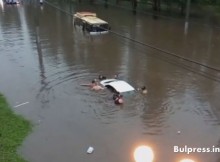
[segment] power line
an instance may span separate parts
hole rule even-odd
[[[200,63],[200,62],[190,59],[184,57],[176,54],[169,51],[167,51],[157,47],[150,44],[144,43],[129,37],[123,35],[111,30],[108,31],[111,32],[111,33],[123,38],[127,39],[133,42],[150,48],[161,52],[167,55],[172,56],[179,59],[183,60],[187,62],[193,63],[195,64],[206,68],[217,72],[219,73],[220,71],[220,69]],[[45,1],[47,4],[63,12],[68,15],[73,16],[73,14],[62,9],[52,4],[47,1]],[[220,82],[220,80],[216,79],[213,80]],[[213,77],[214,76],[210,77],[213,78]],[[185,64],[184,66],[186,66]],[[205,73],[204,71],[203,73]],[[210,75],[209,73],[208,75]]]
[[[164,53],[175,57],[189,62],[196,64],[200,66],[207,67],[205,68],[211,69],[215,71],[220,72],[220,69],[218,69],[214,67],[209,66],[204,64],[202,64],[198,62],[184,57],[168,51],[162,49],[154,46],[153,45],[144,43],[136,40],[132,38],[127,37],[123,35],[113,31],[109,31],[112,33],[119,36],[124,38],[129,39],[129,40],[142,45],[145,46],[149,47],[156,50]]]
[[[129,39],[129,40],[142,45],[159,51],[167,54],[178,58],[192,63],[208,68],[218,72],[220,72],[220,69],[214,68],[216,67],[207,66],[209,65],[202,64],[199,62],[192,60],[176,54],[162,49],[157,47],[150,44],[147,44],[128,37],[118,33],[111,30],[108,31],[114,34],[124,38]],[[69,15],[73,16],[73,14],[66,11],[57,7],[46,1],[47,3],[57,9],[58,9],[63,12]]]
[[[177,18],[169,16],[163,15],[162,15],[159,13],[155,13],[139,10],[141,9],[137,9],[136,12],[152,16],[164,18],[169,19],[175,21],[182,21],[182,19]],[[212,25],[205,23],[198,22],[197,20],[197,23],[195,19],[194,21],[189,21],[190,23],[198,25],[201,25],[214,28],[219,29],[220,29],[220,26],[218,25]],[[125,9],[131,11],[133,11],[133,9],[123,6],[113,4],[108,2],[107,4],[114,7]],[[103,4],[105,4],[105,2],[100,2]]]

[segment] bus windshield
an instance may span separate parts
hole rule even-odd
[[[91,30],[91,31],[95,32],[96,30],[96,32],[107,31],[109,28],[108,24],[103,24],[99,25],[92,25]]]

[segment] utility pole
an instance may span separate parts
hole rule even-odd
[[[104,3],[105,8],[108,8],[108,0],[105,0],[105,5]]]
[[[131,3],[132,1],[132,6],[133,14],[136,14],[137,2],[137,0],[132,0]]]
[[[186,11],[185,24],[185,29],[184,27],[185,31],[184,29],[186,35],[188,31],[189,18],[190,10],[190,6],[191,0],[187,0],[187,5],[186,3],[187,7],[186,5]]]

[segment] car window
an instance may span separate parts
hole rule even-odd
[[[112,86],[108,85],[104,86],[106,87],[111,91],[114,93],[115,92],[117,92]]]
[[[110,83],[115,81],[113,80],[114,81],[108,81],[104,83]]]

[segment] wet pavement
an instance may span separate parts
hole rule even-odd
[[[133,152],[135,147],[142,144],[151,146],[155,154],[155,162],[175,162],[184,157],[190,157],[200,162],[220,162],[220,153],[214,153],[174,153],[173,146],[200,147],[204,148],[213,146],[220,147],[220,73],[216,71],[174,57],[160,51],[151,49],[145,45],[151,45],[220,70],[220,29],[197,24],[190,24],[188,31],[184,33],[184,21],[173,21],[161,18],[155,19],[151,16],[138,13],[135,17],[130,11],[110,7],[106,10],[103,6],[95,5],[76,5],[72,6],[60,5],[65,11],[74,13],[79,10],[88,10],[96,12],[99,17],[109,22],[113,32],[105,35],[91,36],[74,27],[72,17],[48,5],[40,6],[31,1],[17,6],[1,5],[0,12],[0,91],[6,95],[10,104],[14,106],[25,102],[29,103],[13,109],[19,114],[23,115],[34,123],[33,132],[28,136],[19,151],[29,162],[65,162],[74,161],[83,162],[87,161],[92,162],[133,162]],[[128,82],[136,88],[146,84],[148,95],[135,94],[125,98],[125,103],[122,107],[114,105],[111,92],[105,90],[96,93],[79,84],[88,83],[100,74],[111,77],[115,74],[119,74],[120,78]],[[90,155],[85,153],[89,145],[94,147],[94,153]],[[145,44],[136,43],[119,35],[134,39]]]

